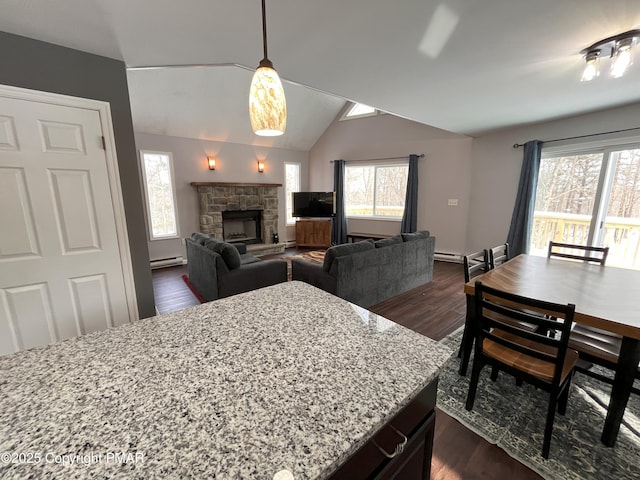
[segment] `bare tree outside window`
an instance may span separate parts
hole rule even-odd
[[[285,187],[286,209],[286,220],[287,224],[295,224],[295,219],[292,215],[293,209],[293,204],[292,193],[300,191],[300,178],[301,176],[299,163],[285,163]]]
[[[347,216],[361,216],[401,218],[403,216],[408,172],[408,165],[347,165],[345,171],[345,200]]]
[[[175,208],[175,199],[173,181],[173,172],[170,153],[142,152],[142,163],[148,214],[150,227],[150,235],[151,239],[169,238],[178,236],[177,222]]]
[[[545,157],[541,160],[530,243],[530,253],[536,255],[546,255],[549,240],[573,244],[604,246],[610,247],[606,265],[640,269],[640,149],[618,149],[612,148],[586,153],[567,154],[555,157]]]

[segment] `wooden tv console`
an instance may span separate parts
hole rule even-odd
[[[300,219],[296,221],[296,226],[295,230],[296,234],[296,245],[303,247],[331,247],[332,218],[319,218],[317,219]]]

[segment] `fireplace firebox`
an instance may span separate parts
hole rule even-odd
[[[226,242],[233,243],[239,243],[252,244],[263,243],[261,223],[262,223],[262,210],[228,210],[222,212],[223,233],[223,237]]]

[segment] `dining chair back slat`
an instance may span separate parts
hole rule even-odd
[[[599,247],[571,244],[549,241],[547,257],[551,258],[554,257],[598,263],[603,266],[605,265],[609,251],[609,247]],[[576,251],[579,253],[571,253]]]
[[[508,243],[504,243],[506,244],[499,245],[490,249],[488,249],[490,269],[493,269],[511,259],[510,251],[510,247]]]
[[[465,279],[465,283],[469,282],[473,278],[489,270],[488,252],[485,248],[483,250],[464,256],[463,260]]]

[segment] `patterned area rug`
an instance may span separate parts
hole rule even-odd
[[[301,258],[310,262],[322,264],[324,262],[324,258],[327,250],[317,250],[313,251],[305,252],[295,256],[294,258]]]
[[[304,252],[296,255],[292,255],[284,257],[280,257],[279,259],[287,262],[288,280],[291,280],[292,268],[292,259],[302,259],[314,263],[319,264],[323,264],[326,250],[313,250],[315,251]]]
[[[556,413],[551,444],[550,458],[546,460],[541,456],[542,440],[548,402],[548,394],[527,384],[517,388],[513,377],[501,372],[495,383],[489,379],[490,367],[485,367],[482,371],[473,411],[467,412],[464,407],[469,386],[470,367],[466,377],[458,375],[459,360],[455,354],[443,368],[440,378],[437,403],[439,408],[541,475],[546,479],[572,479],[599,480],[603,479],[630,480],[640,478],[640,396],[631,394],[617,441],[613,448],[606,447],[599,441],[609,400],[610,386],[579,373],[575,374],[565,417]],[[462,328],[440,341],[457,352],[462,334]]]

